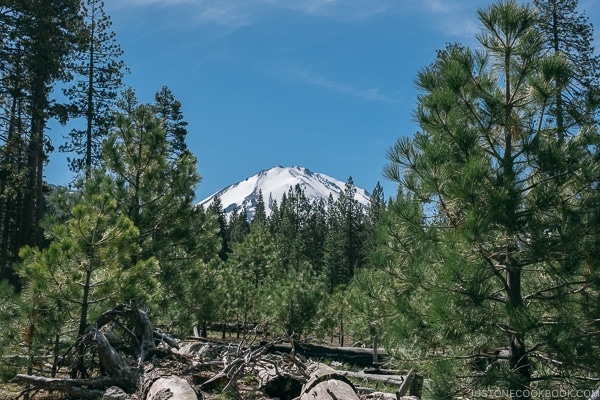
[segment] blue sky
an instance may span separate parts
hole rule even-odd
[[[196,192],[200,201],[221,188],[276,165],[299,165],[344,181],[351,175],[356,185],[370,191],[379,180],[384,187],[386,198],[395,195],[396,185],[382,177],[386,152],[400,136],[411,135],[418,129],[411,116],[416,104],[417,93],[413,83],[419,69],[434,61],[435,51],[451,41],[476,46],[474,35],[480,30],[475,11],[480,7],[487,7],[493,2],[479,0],[106,0],[105,10],[111,17],[117,40],[125,53],[123,58],[131,72],[124,82],[135,89],[141,102],[151,102],[156,91],[166,84],[182,103],[184,116],[188,124],[188,146],[198,159],[198,169],[203,179]],[[66,184],[71,178],[63,155],[53,154],[45,176],[50,183]],[[580,7],[600,30],[600,1],[580,0]],[[60,127],[51,132],[56,147],[62,140]]]

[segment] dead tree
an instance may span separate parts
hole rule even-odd
[[[164,385],[171,383],[163,375],[154,363],[149,361],[171,353],[166,349],[171,347],[178,348],[177,342],[170,336],[154,330],[147,314],[133,304],[120,304],[100,316],[95,325],[89,328],[87,333],[78,338],[76,345],[83,349],[83,353],[93,358],[97,354],[98,371],[86,371],[86,375],[94,377],[87,379],[67,379],[49,378],[20,374],[13,378],[13,382],[31,385],[31,390],[40,389],[61,391],[71,396],[84,399],[101,399],[107,387],[117,386],[128,393],[143,392],[142,398],[146,398],[146,393],[159,394],[161,399],[174,398],[172,392],[169,398]],[[171,380],[173,387],[182,387],[182,392],[187,393],[187,397],[180,396],[179,398],[192,399],[189,394],[194,393],[193,399],[198,399],[193,390],[176,377]],[[164,386],[152,389],[155,381]],[[156,343],[163,343],[160,347]]]

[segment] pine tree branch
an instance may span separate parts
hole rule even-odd
[[[581,281],[568,282],[549,288],[542,289],[527,295],[523,296],[523,301],[531,300],[535,299],[546,300],[553,300],[558,299],[579,293],[585,289],[585,286],[563,293],[559,293],[551,295],[543,295],[546,293],[556,291],[568,287],[575,285],[585,285],[589,282],[586,280]]]

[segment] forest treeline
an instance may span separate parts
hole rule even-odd
[[[388,150],[385,176],[398,184],[398,191],[387,201],[378,183],[366,209],[354,200],[355,187],[350,177],[338,200],[308,201],[300,187],[291,188],[267,216],[262,195],[251,220],[242,209],[227,218],[218,199],[206,209],[195,206],[195,190],[201,182],[196,159],[186,146],[187,126],[180,103],[168,87],[160,88],[152,101],[143,103],[121,82],[127,70],[103,3],[98,0],[5,0],[0,3],[0,373],[3,380],[20,371],[77,376],[86,374],[72,345],[98,316],[120,302],[136,302],[163,330],[185,336],[195,327],[204,335],[211,326],[262,324],[268,331],[349,344],[349,340],[370,343],[375,337],[384,344],[396,367],[413,368],[425,376],[425,395],[435,399],[478,396],[501,388],[500,396],[526,400],[545,390],[592,390],[600,383],[600,171],[598,117],[600,102],[600,58],[593,52],[593,27],[575,0],[498,1],[476,12],[481,28],[476,49],[449,43],[414,79],[419,92],[414,114],[421,130],[401,138]],[[44,168],[54,148],[68,153],[74,183],[68,188],[55,187],[44,181]],[[51,119],[65,125],[64,143],[51,143],[46,130]]]

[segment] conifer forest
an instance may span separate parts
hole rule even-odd
[[[575,0],[499,0],[475,11],[481,27],[475,48],[452,42],[436,52],[414,79],[418,92],[413,111],[420,131],[389,144],[383,177],[396,183],[397,193],[384,193],[379,183],[372,189],[369,207],[357,203],[352,177],[338,199],[309,201],[300,186],[291,187],[267,214],[262,196],[251,219],[243,208],[227,216],[218,198],[207,208],[197,206],[195,191],[202,181],[196,157],[186,146],[188,127],[179,101],[167,86],[157,89],[154,99],[138,100],[135,89],[122,84],[128,67],[101,0],[1,0],[0,7],[0,383],[0,398],[40,398],[31,381],[16,384],[15,376],[36,376],[72,383],[88,379],[81,392],[52,388],[54,396],[101,398],[102,378],[116,375],[102,355],[103,342],[95,338],[110,325],[125,338],[135,330],[127,324],[150,319],[163,343],[193,337],[240,341],[258,327],[264,338],[286,337],[291,340],[342,347],[375,345],[386,352],[385,368],[416,371],[422,378],[423,399],[509,398],[592,398],[600,382],[600,58],[593,48],[593,27]],[[73,185],[57,187],[43,178],[50,152],[68,152]],[[70,127],[61,143],[51,143],[46,132],[52,121]],[[125,393],[136,391],[123,377]]]

